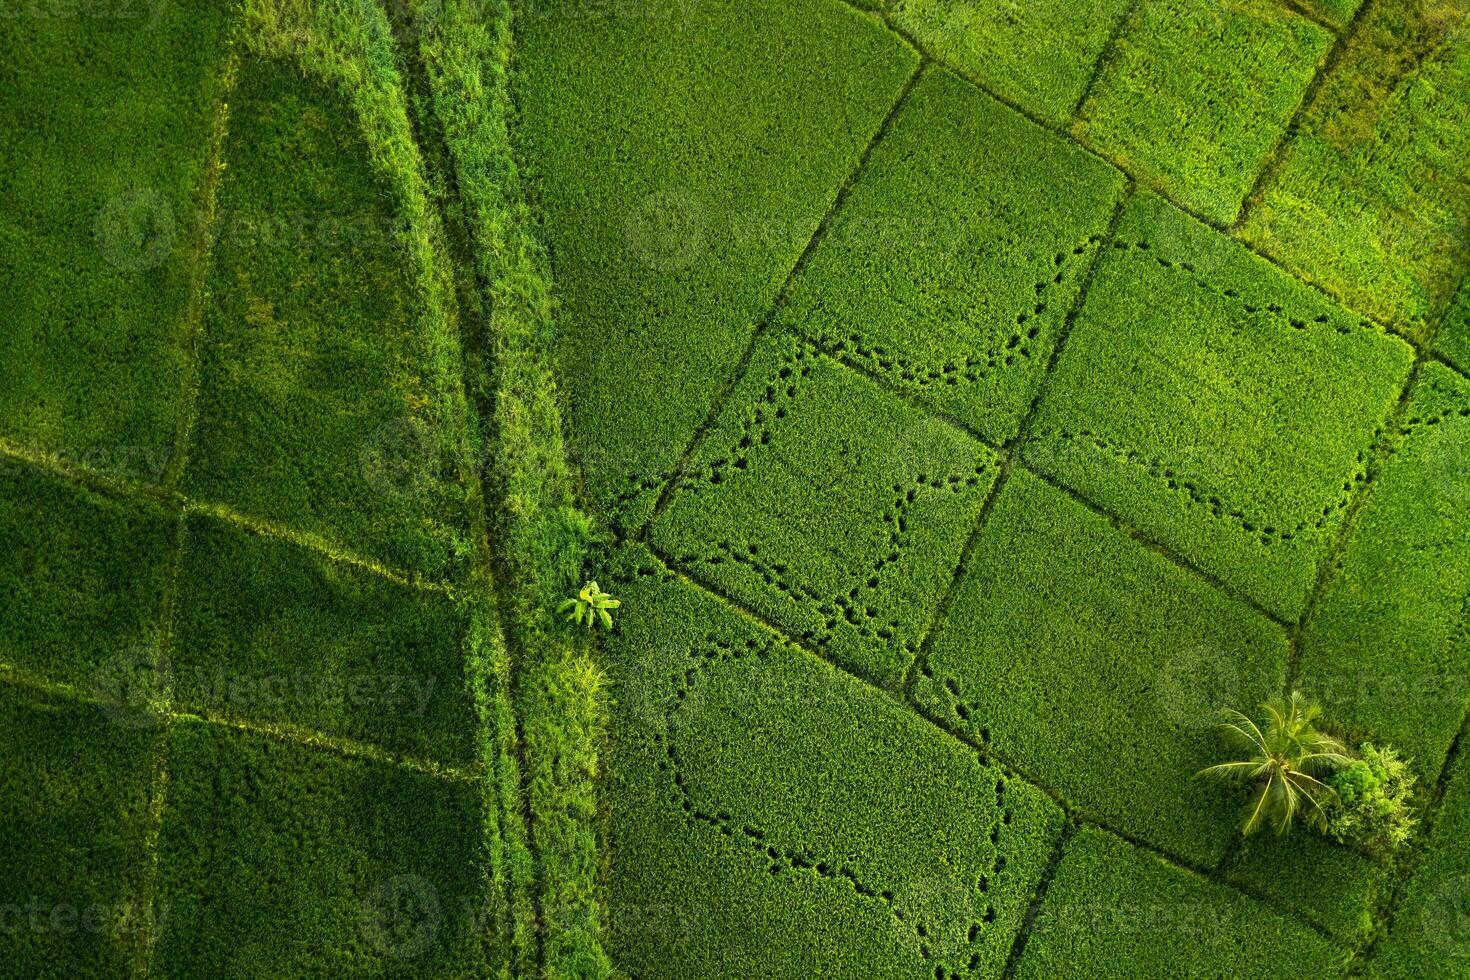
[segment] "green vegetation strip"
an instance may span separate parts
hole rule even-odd
[[[1103,257],[1024,450],[1028,460],[1287,621],[1297,619],[1317,578],[1317,568],[1367,470],[1370,450],[1397,403],[1413,359],[1413,349],[1298,283],[1238,244],[1149,195],[1133,201]]]
[[[830,658],[872,680],[896,688],[919,649],[999,468],[995,453],[957,429],[933,419],[790,335],[774,331],[763,338],[746,374],[685,473],[665,514],[653,526],[651,542],[697,576],[715,583]]]
[[[1337,975],[1346,959],[1345,951],[1311,930],[1234,891],[1187,872],[1102,831],[1085,828],[1070,840],[1027,942],[1015,976],[1022,979],[1061,976],[1123,976],[1164,980],[1188,976],[1263,977],[1277,974],[1288,961],[1294,974],[1313,978]]]
[[[1424,367],[1392,439],[1394,451],[1374,480],[1336,574],[1305,633],[1298,684],[1332,706],[1334,719],[1365,736],[1389,742],[1411,759],[1417,771],[1430,782],[1437,777],[1470,703],[1470,545],[1464,529],[1470,524],[1470,381],[1433,362]]]
[[[1437,351],[1463,372],[1470,372],[1470,277],[1460,287],[1456,299],[1441,328],[1437,338]]]
[[[559,601],[578,588],[590,523],[579,511],[566,457],[553,358],[553,311],[548,260],[535,232],[509,136],[515,116],[508,89],[514,44],[510,4],[453,0],[416,5],[419,56],[427,78],[432,126],[444,143],[474,255],[474,271],[489,318],[484,351],[472,361],[470,382],[485,428],[488,496],[500,505],[492,515],[515,659],[516,704],[524,753],[525,793],[536,860],[535,920],[518,933],[517,968],[528,975],[541,969],[547,977],[599,978],[612,972],[600,935],[606,918],[599,874],[602,858],[596,782],[606,710],[589,640],[550,618]],[[517,867],[516,916],[527,918],[528,889]],[[541,966],[527,946],[534,929],[541,940]]]
[[[615,589],[638,614],[621,618],[608,645],[616,710],[609,784],[613,829],[611,899],[613,944],[621,966],[640,978],[866,976],[937,978],[999,975],[1061,826],[1062,812],[1042,794],[979,762],[972,750],[921,720],[880,692],[798,650],[636,550],[616,555]]]
[[[26,446],[143,482],[158,482],[175,448],[179,396],[187,371],[182,342],[198,256],[196,251],[216,102],[222,97],[222,68],[234,4],[200,0],[161,4],[108,4],[106,18],[32,4],[0,15],[0,131],[8,134],[0,151],[0,319],[7,325],[0,333],[0,433]]]
[[[1427,342],[1470,258],[1464,230],[1470,218],[1470,128],[1463,123],[1470,108],[1470,36],[1465,26],[1470,7],[1466,0],[1421,3],[1416,0],[1381,0],[1370,5],[1308,110],[1301,131],[1290,141],[1281,163],[1245,217],[1241,234],[1259,249],[1350,305]]]
[[[777,318],[942,413],[958,419],[997,445],[1013,436],[1032,401],[1051,352],[1123,189],[1124,176],[1076,146],[1042,129],[946,71],[931,71],[915,86],[794,284]]]
[[[1217,223],[1231,223],[1278,139],[1282,136],[1333,40],[1332,34],[1274,0],[1144,0],[1136,6],[1078,115],[1074,131],[1181,204]]]
[[[1253,704],[1280,690],[1288,651],[1285,632],[1117,529],[1106,519],[1025,471],[1017,471],[996,500],[947,617],[917,678],[915,697],[934,717],[967,730],[1021,772],[1058,792],[1077,810],[1201,865],[1215,866],[1236,829],[1230,795],[1190,776],[1218,753],[1213,712],[1223,703]]]
[[[917,56],[869,16],[829,0],[710,0],[694,4],[652,4],[628,9],[537,3],[520,23],[516,99],[522,114],[517,136],[541,211],[563,299],[559,352],[567,385],[570,429],[590,498],[630,529],[646,520],[695,432],[733,375],[754,328],[767,316],[781,286],[917,65]]]
[[[154,925],[151,906],[142,900],[150,801],[150,759],[156,731],[116,724],[95,706],[50,697],[7,684],[0,684],[0,783],[0,948],[6,974],[17,976],[98,977],[128,975],[136,950],[145,945]]]

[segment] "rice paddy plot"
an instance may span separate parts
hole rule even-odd
[[[816,352],[807,342],[780,332],[763,338],[748,371],[717,423],[708,431],[664,514],[652,525],[651,542],[690,573],[730,593],[828,657],[877,682],[896,687],[919,649],[999,467],[995,453],[954,427],[927,416],[850,369]]]
[[[1107,519],[1025,471],[1017,471],[1001,492],[978,541],[953,602],[917,678],[915,697],[931,715],[970,733],[1020,772],[1059,793],[1074,809],[1198,864],[1212,866],[1220,860],[1237,828],[1230,794],[1190,776],[1218,759],[1217,710],[1223,704],[1253,705],[1281,688],[1288,650],[1285,632],[1242,603],[1225,596],[1117,528]]]
[[[1370,738],[1387,741],[1409,757],[1422,777],[1432,781],[1439,773],[1470,703],[1470,516],[1470,382],[1441,365],[1426,365],[1392,437],[1395,448],[1374,480],[1334,577],[1305,633],[1298,683],[1332,706],[1337,721]]]
[[[1241,234],[1259,249],[1356,310],[1378,318],[1418,340],[1427,341],[1448,304],[1470,253],[1464,230],[1470,218],[1470,128],[1463,124],[1470,107],[1470,3],[1460,0],[1424,4],[1413,0],[1387,0],[1370,6],[1325,79],[1257,201],[1245,214]]]
[[[1100,73],[1079,112],[1074,132],[1190,210],[1220,224],[1232,223],[1274,146],[1287,127],[1334,38],[1330,33],[1284,5],[1267,0],[1143,0],[1132,9],[1112,52],[1100,64]]]
[[[831,0],[713,0],[696,4],[655,4],[586,15],[579,5],[553,5],[519,21],[517,144],[539,207],[562,301],[558,338],[571,436],[590,498],[625,528],[637,528],[649,515],[691,438],[734,373],[753,330],[766,318],[784,282],[916,67],[918,55],[869,16]]]
[[[968,425],[997,445],[1014,435],[1032,400],[1062,326],[1105,233],[1125,183],[1122,174],[945,71],[929,71],[911,93],[792,288],[778,319],[930,407]]]
[[[185,376],[190,294],[198,274],[198,252],[216,104],[222,98],[227,39],[237,5],[208,0],[163,3],[9,4],[0,19],[0,205],[0,377],[0,434],[22,445],[139,482],[158,483],[175,451]]]
[[[1366,472],[1372,447],[1397,404],[1414,355],[1411,347],[1322,297],[1246,250],[1150,195],[1135,198],[1099,264],[1087,298],[1041,405],[1025,458],[1286,621],[1296,620],[1306,602],[1320,562]]]
[[[908,33],[943,63],[1056,126],[1066,125],[1086,89],[1095,64],[1130,6],[1127,0],[1106,0],[1085,4],[1062,0],[1039,0],[1022,4],[991,4],[967,0],[896,0],[888,5],[892,22]]]
[[[409,233],[394,190],[377,170],[358,115],[339,92],[286,61],[252,56],[241,67],[232,106],[203,340],[198,419],[183,486],[191,495],[284,523],[400,569],[441,578],[453,578],[471,550],[455,420],[440,409],[459,381],[453,367],[425,359],[424,315],[406,240]]]
[[[39,677],[124,700],[145,695],[132,681],[146,677],[159,655],[168,552],[177,518],[155,504],[104,496],[47,474],[27,464],[8,460],[0,462],[0,585],[6,599],[0,622],[0,662]]]
[[[456,766],[473,762],[476,719],[465,674],[467,617],[451,597],[387,581],[374,573],[332,561],[297,545],[262,537],[204,516],[190,519],[180,566],[176,618],[170,661],[174,702],[183,710],[257,722],[278,723],[360,741],[395,752]]]
[[[96,706],[0,683],[0,752],[6,760],[0,771],[0,960],[7,975],[37,977],[102,977],[128,975],[155,927],[154,909],[145,894],[152,747],[158,735],[151,727],[120,725]]]
[[[1061,811],[1041,793],[979,762],[974,752],[872,688],[800,651],[637,551],[618,556],[614,587],[638,616],[622,618],[609,641],[610,691],[616,707],[609,787],[612,819],[609,905],[612,946],[620,966],[639,977],[870,976],[925,978],[999,975],[1061,826]]]
[[[1179,868],[1102,831],[1083,829],[1068,842],[1016,971],[1017,978],[1041,978],[1061,975],[1124,976],[1162,980],[1188,976],[1264,977],[1275,974],[1286,961],[1298,976],[1318,978],[1338,976],[1348,957],[1345,951],[1311,930],[1234,891]]]
[[[299,975],[381,975],[486,976],[506,954],[505,936],[495,929],[500,907],[475,863],[483,857],[485,825],[481,787],[472,782],[451,783],[417,772],[337,755],[316,748],[188,720],[178,723],[170,734],[168,790],[159,845],[158,901],[169,913],[152,958],[155,969],[168,976],[203,973],[248,977]]]

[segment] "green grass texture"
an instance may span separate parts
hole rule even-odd
[[[183,344],[197,277],[215,101],[219,96],[232,3],[186,0],[164,4],[107,4],[109,16],[41,15],[50,4],[17,6],[0,19],[0,158],[0,347],[0,437],[141,482],[158,482],[175,451],[187,362]]]
[[[622,525],[634,528],[647,517],[693,434],[736,369],[752,332],[767,316],[786,277],[917,64],[917,55],[871,19],[832,0],[714,0],[686,6],[658,5],[645,16],[585,16],[577,6],[550,5],[521,20],[518,60],[519,149],[539,207],[561,297],[559,348],[571,436],[589,497]]]
[[[654,524],[651,543],[693,574],[734,595],[827,656],[880,683],[896,688],[917,653],[998,470],[995,453],[955,428],[931,418],[788,334],[775,333],[764,336],[745,377],[683,476],[667,511]]]
[[[0,749],[6,761],[0,768],[0,911],[0,972],[15,977],[114,977],[129,974],[139,951],[145,948],[156,921],[143,890],[147,861],[152,746],[158,734],[149,727],[118,725],[98,707],[0,684]]]
[[[5,596],[5,614],[0,617],[0,662],[50,681],[87,689],[111,689],[110,679],[119,679],[135,665],[153,662],[159,650],[168,554],[176,518],[154,504],[112,498],[63,481],[21,462],[0,461],[0,537],[6,545],[0,552],[0,590]]]
[[[1046,131],[944,70],[935,70],[918,82],[846,199],[841,215],[816,247],[777,318],[940,413],[955,418],[997,445],[1012,437],[1030,405],[1066,317],[1102,239],[1123,187],[1124,176],[1078,147]]]
[[[1367,469],[1370,448],[1395,407],[1413,357],[1409,346],[1324,299],[1227,238],[1199,224],[1156,197],[1141,196],[1130,207],[1100,265],[1036,419],[1026,458],[1287,621],[1297,618],[1316,579],[1317,567]]]
[[[922,978],[999,975],[1060,827],[1062,814],[1044,795],[979,762],[974,753],[868,686],[787,644],[636,551],[618,556],[616,589],[639,615],[622,619],[608,645],[616,710],[609,793],[615,861],[610,888],[613,946],[623,967],[639,977],[790,977],[856,975]]]

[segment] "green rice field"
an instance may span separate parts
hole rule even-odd
[[[1470,310],[1470,0],[0,0],[0,978],[451,977],[534,980],[1470,977]],[[1196,777],[1235,751],[1216,722],[1298,693],[1321,708],[1314,731],[1255,760],[1246,786]],[[1267,774],[1304,793],[1288,833],[1242,831],[1272,804]]]

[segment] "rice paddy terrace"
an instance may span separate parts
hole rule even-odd
[[[1046,0],[1025,4],[932,0],[186,0],[0,3],[0,976],[913,977],[1470,977],[1470,280],[1470,5],[1462,0]],[[1302,689],[1344,738],[1392,743],[1418,777],[1418,829],[1392,861],[1311,833],[1240,835],[1241,792],[1192,777],[1221,757],[1215,714]],[[620,601],[610,630],[570,626],[556,607],[592,578]]]

